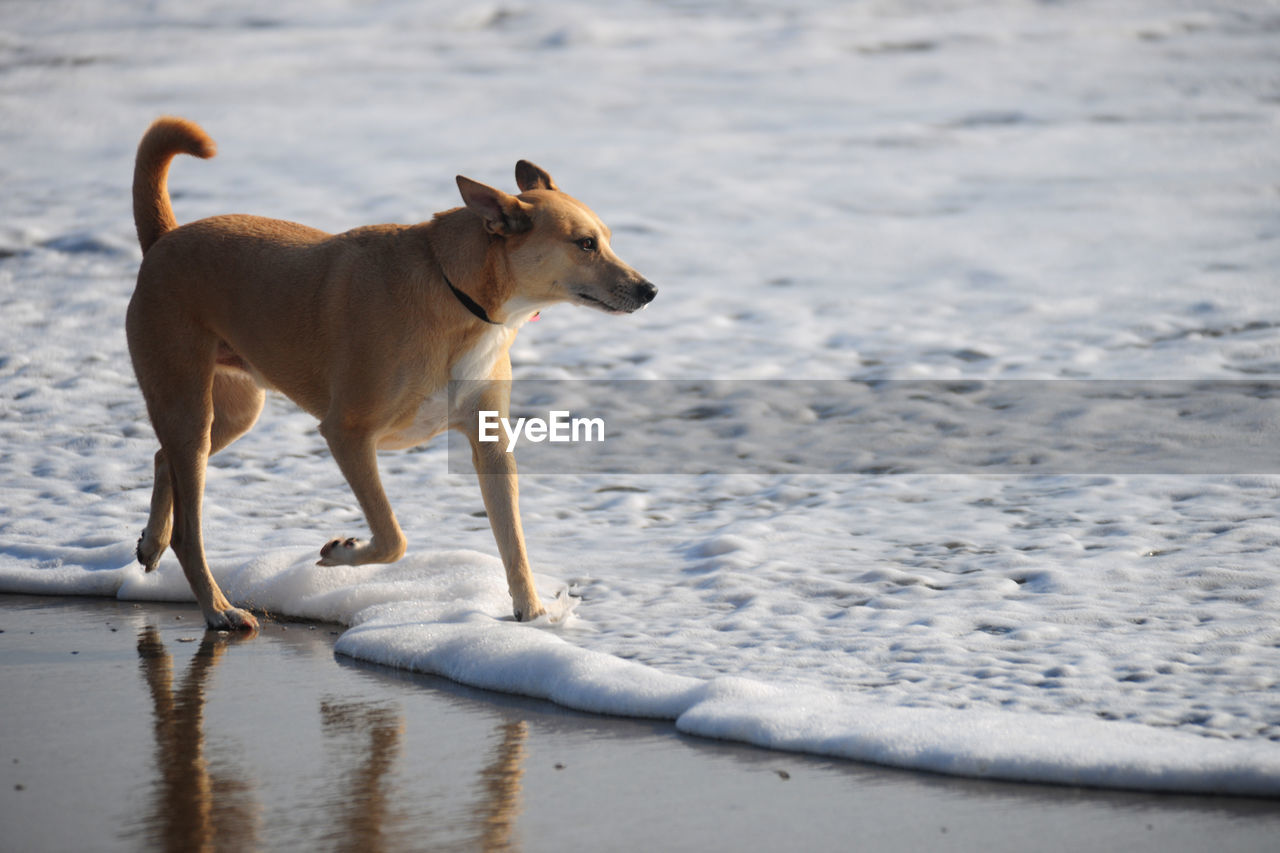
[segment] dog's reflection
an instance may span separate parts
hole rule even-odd
[[[321,702],[321,714],[324,736],[331,740],[345,736],[354,736],[356,741],[349,751],[356,758],[335,801],[336,834],[341,837],[341,848],[376,853],[400,846],[391,843],[398,818],[390,813],[390,776],[399,754],[404,727],[403,718],[391,707],[376,703],[351,703]]]
[[[216,665],[231,645],[248,638],[244,635],[207,630],[179,683],[175,681],[174,662],[155,627],[141,629],[136,646],[152,702],[156,761],[159,772],[152,807],[144,825],[154,847],[175,851],[245,850],[271,845],[264,839],[261,812],[251,777],[221,753],[212,761],[207,757],[204,726],[207,691]],[[378,851],[419,848],[432,832],[422,826],[421,804],[396,802],[395,767],[403,748],[405,725],[401,712],[391,703],[324,701],[320,707],[322,731],[331,748],[338,747],[337,766],[349,769],[335,779],[337,789],[327,798],[334,806],[327,813],[332,824],[323,835],[340,850]],[[521,788],[529,725],[523,720],[499,722],[493,749],[478,775],[477,798],[470,809],[465,848],[504,852],[518,848],[515,832],[521,809]]]
[[[385,704],[360,702],[350,703],[324,702],[321,707],[324,735],[336,746],[340,738],[356,739],[345,751],[357,757],[354,762],[345,758],[339,763],[352,766],[334,803],[335,833],[343,848],[365,852],[414,848],[425,841],[421,834],[412,837],[402,826],[407,815],[402,809],[392,809],[392,781],[404,730],[402,716]],[[517,849],[512,839],[521,808],[521,783],[528,728],[524,720],[500,724],[497,729],[498,739],[487,765],[479,772],[478,799],[471,810],[473,838],[465,848],[487,851],[507,851]]]
[[[521,783],[528,730],[527,722],[521,720],[504,724],[499,727],[502,736],[493,753],[491,763],[481,771],[483,796],[476,810],[479,826],[479,848],[485,851],[504,851],[518,849],[513,843],[514,830],[521,810]]]
[[[153,708],[156,759],[160,775],[151,819],[147,821],[155,842],[168,851],[200,851],[222,849],[250,849],[257,846],[258,812],[251,784],[233,766],[211,769],[205,756],[203,727],[207,682],[218,661],[230,644],[242,638],[212,631],[206,632],[180,684],[175,687],[172,655],[167,652],[156,628],[149,626],[140,632],[137,646],[143,674],[150,691]]]

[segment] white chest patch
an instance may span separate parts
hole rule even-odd
[[[482,380],[488,378],[495,364],[516,331],[506,326],[496,325],[488,328],[470,349],[462,354],[451,367],[449,377],[453,380]]]
[[[439,389],[421,403],[410,426],[391,434],[385,435],[377,445],[382,449],[398,449],[420,444],[448,429],[453,417],[470,406],[474,394],[453,400],[450,407],[450,388],[444,387]],[[516,329],[504,326],[494,326],[483,334],[471,348],[455,361],[450,370],[450,378],[454,381],[487,379]],[[480,389],[478,383],[475,388],[477,394]]]

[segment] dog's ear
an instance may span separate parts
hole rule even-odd
[[[517,184],[521,191],[525,192],[536,189],[553,190],[559,189],[549,174],[542,168],[526,160],[521,160],[516,164],[515,173]]]
[[[459,175],[456,179],[465,206],[482,217],[486,230],[493,234],[504,236],[528,231],[532,229],[532,220],[529,213],[531,206],[513,196],[489,186]]]

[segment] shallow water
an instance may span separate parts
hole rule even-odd
[[[6,850],[179,850],[210,844],[233,849],[685,850],[831,848],[856,835],[861,849],[1025,850],[1030,843],[1040,849],[1265,850],[1280,828],[1276,803],[1235,798],[1157,796],[974,782],[790,755],[681,736],[672,726],[565,712],[552,705],[462,688],[442,680],[348,662],[333,655],[334,625],[269,621],[253,640],[204,632],[187,606],[0,595],[0,818]]]

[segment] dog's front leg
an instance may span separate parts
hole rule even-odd
[[[489,520],[506,572],[516,621],[529,621],[545,613],[534,584],[526,552],[518,506],[518,485],[516,465],[513,454],[505,451],[499,443],[479,441],[478,431],[468,431],[474,466],[478,476],[483,500]]]
[[[372,538],[368,543],[352,538],[330,540],[323,548],[317,565],[328,566],[394,562],[404,555],[407,542],[391,508],[380,480],[377,464],[375,436],[370,431],[338,425],[327,419],[319,425],[334,458],[356,497],[372,532]]]

